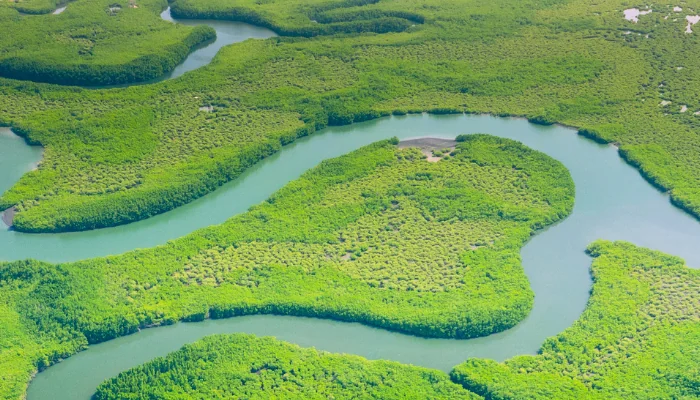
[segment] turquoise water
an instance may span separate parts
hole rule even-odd
[[[162,19],[171,22],[189,26],[194,26],[205,25],[214,28],[216,32],[216,36],[215,40],[197,46],[183,61],[167,74],[151,80],[127,84],[123,84],[104,86],[99,86],[89,87],[94,89],[117,88],[121,88],[140,85],[151,84],[179,77],[188,72],[207,65],[211,62],[221,48],[227,45],[244,41],[250,39],[264,39],[279,36],[274,32],[265,28],[241,22],[209,20],[187,19],[176,19],[171,16],[170,6],[160,14]]]
[[[170,72],[160,77],[148,81],[125,84],[102,86],[91,86],[86,88],[98,89],[118,88],[155,83],[179,77],[188,72],[209,64],[222,47],[250,39],[264,39],[279,36],[269,29],[241,22],[209,20],[185,19],[172,18],[169,7],[160,14],[161,18],[167,21],[189,26],[205,25],[214,28],[216,32],[215,40],[202,44],[194,49],[185,59]],[[63,6],[56,9],[52,14],[56,15],[64,12],[68,6]]]
[[[160,16],[165,20],[185,25],[192,26],[206,25],[215,29],[216,33],[216,40],[201,46],[188,55],[186,59],[171,72],[160,78],[154,81],[161,81],[178,77],[189,71],[196,69],[209,64],[221,48],[227,45],[240,42],[249,39],[264,39],[277,36],[277,34],[266,28],[256,26],[240,22],[209,20],[181,19],[174,19],[171,15],[169,7]]]
[[[485,133],[517,140],[560,161],[569,169],[576,184],[576,202],[572,216],[536,235],[522,250],[523,265],[536,296],[533,311],[523,322],[508,331],[475,340],[422,339],[355,324],[305,318],[277,316],[252,316],[156,328],[94,346],[37,375],[29,387],[28,399],[88,399],[99,383],[121,371],[163,355],[199,338],[213,333],[244,332],[275,336],[283,340],[328,351],[357,354],[372,359],[382,358],[435,368],[445,371],[469,357],[484,357],[502,360],[520,354],[534,354],[546,337],[557,334],[572,324],[585,307],[591,284],[589,273],[590,259],[584,252],[587,245],[597,239],[624,240],[684,257],[691,266],[700,266],[700,253],[696,245],[700,236],[700,224],[692,217],[671,205],[668,198],[643,180],[639,173],[620,159],[614,147],[598,144],[577,135],[575,130],[559,126],[538,126],[521,119],[503,118],[481,115],[413,115],[387,118],[322,131],[294,143],[256,165],[239,178],[212,194],[171,212],[135,224],[89,232],[47,235],[22,234],[15,232],[0,232],[0,254],[6,259],[30,257],[55,261],[118,253],[138,247],[147,247],[163,243],[199,228],[219,223],[259,202],[324,159],[338,156],[380,139],[396,136],[403,139],[425,136],[452,138],[461,133]]]
[[[530,124],[526,120],[472,115],[413,115],[387,118],[338,128],[330,128],[285,147],[281,152],[266,159],[214,193],[170,212],[129,225],[87,232],[55,234],[26,234],[15,232],[0,224],[0,261],[30,258],[59,262],[120,253],[142,247],[156,246],[204,227],[220,223],[264,200],[277,190],[323,160],[341,155],[378,140],[395,136],[403,139],[426,136],[452,138],[461,133],[485,133],[518,140],[559,160],[570,170],[576,184],[576,204],[571,216],[537,235],[521,250],[523,265],[536,296],[532,313],[513,329],[483,338],[468,340],[423,339],[356,324],[286,316],[251,316],[154,328],[94,346],[38,374],[29,386],[27,399],[89,399],[95,388],[103,380],[158,356],[162,356],[204,336],[216,333],[244,332],[270,336],[301,345],[336,352],[356,354],[372,359],[389,359],[448,371],[455,365],[470,357],[484,357],[502,360],[520,354],[534,354],[545,339],[562,331],[572,324],[585,307],[591,283],[588,271],[591,261],[583,251],[595,239],[624,240],[684,257],[691,267],[700,266],[700,250],[696,250],[700,234],[700,225],[695,219],[672,206],[667,196],[657,191],[620,159],[615,148],[594,143],[578,136],[574,130],[558,126],[547,127]],[[187,25],[205,24],[216,28],[217,40],[197,49],[171,73],[155,81],[171,79],[209,63],[222,46],[251,38],[264,38],[276,35],[269,30],[241,23],[217,21],[176,20]],[[0,192],[7,190],[25,173],[35,167],[41,157],[41,148],[27,146],[7,128],[0,128]],[[172,21],[167,9],[161,16]]]

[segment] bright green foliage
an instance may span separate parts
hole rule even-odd
[[[60,4],[65,4],[65,1],[47,0],[9,0],[0,2],[0,9],[5,8],[13,8],[24,14],[45,14],[53,12],[57,9]]]
[[[376,33],[399,32],[410,29],[424,22],[424,17],[420,14],[399,9],[383,7],[379,0],[342,0],[338,1],[312,0],[292,2],[288,1],[268,1],[264,2],[251,0],[238,1],[234,3],[223,0],[208,1],[192,0],[179,0],[172,5],[172,15],[183,18],[201,18],[240,21],[267,27],[284,36],[301,36],[308,37],[346,33]]]
[[[418,148],[399,149],[390,141],[379,142],[336,159],[328,160],[277,192],[269,200],[219,226],[208,228],[156,248],[131,252],[124,255],[55,266],[31,261],[0,264],[1,329],[9,329],[8,335],[0,335],[0,371],[15,371],[0,380],[0,396],[19,397],[34,367],[42,368],[87,345],[131,333],[144,326],[257,313],[289,314],[352,321],[424,336],[465,338],[485,335],[510,328],[524,318],[532,308],[533,296],[520,263],[519,249],[535,230],[565,217],[573,208],[574,186],[567,170],[558,162],[514,141],[476,134],[457,145],[453,156],[432,164]]]
[[[520,356],[501,364],[492,361],[473,359],[455,368],[452,373],[453,379],[473,391],[493,400],[519,399],[697,399],[700,394],[700,271],[687,268],[681,259],[621,242],[614,243],[601,241],[589,246],[589,252],[595,259],[592,269],[594,281],[593,291],[586,310],[575,324],[561,334],[546,341],[538,356]]]
[[[214,29],[207,27],[193,28],[164,21],[157,15],[168,3],[163,0],[99,0],[73,2],[61,15],[24,16],[7,7],[0,7],[0,76],[19,79],[74,85],[104,85],[137,82],[159,77],[170,71],[185,58],[192,48],[215,37]]]
[[[623,156],[659,187],[670,190],[672,201],[700,216],[699,120],[700,58],[687,56],[698,53],[700,31],[686,35],[683,16],[696,8],[697,0],[684,3],[684,13],[673,13],[671,2],[654,4],[654,13],[641,16],[638,24],[624,20],[622,10],[633,5],[616,0],[593,3],[583,0],[513,1],[441,0],[384,0],[361,5],[346,1],[228,1],[178,0],[172,7],[191,16],[215,15],[241,20],[232,9],[255,11],[271,23],[291,29],[305,29],[312,25],[331,26],[338,21],[381,21],[378,12],[417,14],[424,20],[402,32],[331,35],[249,41],[224,48],[211,65],[177,79],[153,85],[106,91],[92,91],[0,79],[0,121],[47,148],[45,162],[0,198],[0,207],[19,206],[15,229],[25,231],[81,230],[126,223],[164,212],[206,194],[284,144],[330,124],[343,124],[395,113],[418,112],[485,112],[501,115],[522,115],[540,123],[559,122],[582,128],[582,133],[599,141],[618,142]],[[154,25],[160,7],[129,8],[124,4],[121,13],[148,13]],[[93,7],[92,2],[78,0],[60,17],[69,18],[72,7]],[[316,25],[310,20],[320,12],[324,16]],[[213,112],[198,111],[202,106],[214,106]],[[666,107],[659,106],[661,100],[673,101]],[[688,112],[679,113],[682,104],[688,105]]]
[[[563,333],[546,341],[538,356],[520,356],[501,364],[490,360],[472,359],[454,369],[451,375],[453,381],[488,399],[500,400],[657,399],[694,399],[700,397],[700,346],[700,271],[687,268],[679,258],[636,247],[628,243],[598,241],[587,249],[595,259],[592,268],[594,280],[592,295],[586,310],[577,322]],[[98,399],[111,399],[119,396],[182,395],[212,397],[210,390],[216,389],[230,398],[241,393],[247,385],[255,385],[256,390],[244,394],[264,398],[277,393],[258,389],[264,376],[246,380],[244,375],[263,371],[260,375],[273,377],[283,391],[291,381],[297,387],[307,372],[311,375],[319,369],[308,365],[309,356],[317,360],[318,352],[280,344],[270,339],[253,339],[247,336],[219,336],[205,339],[170,355],[124,373],[102,384],[98,390]],[[427,380],[413,378],[409,393],[417,393],[410,398],[431,398],[432,390],[442,390],[447,386],[438,373]],[[334,364],[319,375],[325,384],[329,375],[344,377],[345,366]],[[276,355],[273,363],[267,349],[257,343],[290,350]],[[351,384],[335,396],[353,396],[357,387]],[[387,392],[378,398],[404,398],[401,392]],[[362,388],[362,396],[373,396],[374,386]],[[450,398],[468,398],[466,393],[451,392]],[[348,356],[321,355],[338,361]],[[362,366],[362,371],[375,372],[374,366]],[[255,347],[250,356],[245,346]],[[197,364],[194,360],[212,360]],[[190,387],[181,382],[195,382]]]
[[[210,336],[169,355],[123,373],[99,386],[94,396],[95,400],[121,399],[234,399],[353,399],[362,398],[385,399],[481,399],[449,380],[449,376],[441,372],[387,361],[369,361],[360,357],[348,355],[337,355],[299,347],[269,338],[257,338],[251,335],[234,334]]]

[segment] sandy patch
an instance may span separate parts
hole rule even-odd
[[[457,142],[451,139],[446,139],[430,137],[425,137],[423,138],[409,139],[401,141],[398,146],[400,148],[405,148],[414,147],[419,148],[424,155],[425,155],[428,162],[437,162],[448,156],[450,152],[454,150]],[[432,151],[441,151],[448,148],[450,150],[437,157]]]
[[[662,106],[666,106],[671,104],[671,101],[666,100],[662,100],[659,105]]]
[[[16,209],[17,208],[13,207],[2,212],[1,217],[2,221],[6,226],[11,227],[12,227],[15,214],[16,214]]]
[[[646,15],[652,12],[652,10],[643,10],[643,11],[636,8],[632,8],[630,9],[626,9],[623,11],[624,17],[627,20],[636,23],[639,21],[639,16]]]
[[[700,22],[700,15],[696,15],[694,16],[686,16],[686,20],[688,21],[685,32],[689,34],[693,32],[692,27],[694,25]]]
[[[689,108],[685,105],[682,105],[680,111],[681,113],[685,113],[688,109]]]

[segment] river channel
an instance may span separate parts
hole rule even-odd
[[[485,133],[517,140],[560,161],[569,169],[576,185],[576,203],[572,214],[565,220],[537,234],[522,250],[523,265],[535,294],[535,303],[531,314],[513,329],[483,338],[468,340],[425,339],[349,323],[284,316],[252,316],[155,328],[94,346],[38,374],[29,387],[28,399],[88,399],[100,382],[124,370],[177,349],[184,344],[213,333],[242,332],[274,336],[282,340],[329,351],[356,354],[372,359],[388,359],[447,371],[469,357],[483,357],[501,360],[517,355],[535,353],[546,338],[555,335],[570,326],[584,309],[591,285],[589,270],[591,260],[583,251],[595,239],[624,240],[684,257],[690,266],[700,266],[700,224],[691,216],[672,206],[667,196],[651,186],[631,167],[621,160],[614,146],[597,144],[578,135],[575,130],[559,126],[540,126],[515,118],[502,118],[484,115],[422,115],[386,118],[342,127],[329,128],[284,147],[282,151],[258,163],[239,178],[211,194],[176,210],[134,224],[88,232],[57,234],[25,234],[7,230],[0,231],[0,254],[7,260],[30,257],[50,261],[63,261],[124,252],[135,248],[158,245],[202,227],[219,223],[264,200],[277,190],[323,160],[341,155],[378,140],[395,136],[404,139],[426,136],[452,138],[461,133]],[[25,144],[7,133],[1,136],[0,153],[15,153],[23,149],[27,158],[14,162],[28,169],[39,159],[39,151],[28,151]],[[8,172],[0,179],[0,190],[5,190],[21,173],[15,169],[13,177]]]
[[[569,169],[576,185],[576,201],[573,213],[565,220],[537,234],[522,250],[523,265],[535,294],[535,305],[530,315],[513,329],[483,338],[468,340],[427,339],[390,332],[357,324],[286,316],[251,316],[154,328],[96,345],[38,374],[29,387],[27,399],[89,399],[98,384],[122,371],[168,353],[209,334],[239,332],[274,336],[285,341],[329,351],[356,354],[372,359],[388,359],[447,371],[469,357],[483,357],[501,360],[517,355],[535,353],[546,338],[555,335],[570,326],[584,309],[591,285],[589,270],[591,260],[583,251],[595,239],[623,240],[683,257],[691,267],[700,267],[700,224],[691,216],[672,206],[667,196],[648,185],[636,170],[623,162],[614,147],[595,143],[577,135],[575,130],[559,126],[540,126],[515,118],[501,118],[483,115],[422,115],[386,118],[342,127],[329,128],[284,147],[282,151],[260,162],[237,179],[211,194],[180,208],[146,220],[122,226],[87,232],[52,234],[26,234],[13,231],[0,224],[0,260],[32,258],[53,262],[63,262],[126,252],[134,249],[159,245],[203,227],[221,223],[232,216],[244,212],[325,159],[336,157],[378,140],[395,136],[403,139],[427,136],[449,138],[465,133],[485,133],[517,140],[560,161]],[[217,40],[195,51],[169,75],[158,80],[174,78],[209,63],[222,46],[249,38],[275,36],[271,31],[239,23],[216,21],[178,21],[189,25],[206,24],[217,29]],[[0,128],[0,192],[7,190],[25,173],[37,166],[42,149],[28,146],[6,128]],[[167,9],[161,16],[171,20]]]

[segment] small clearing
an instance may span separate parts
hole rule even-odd
[[[686,16],[686,21],[687,19],[688,23],[686,27],[685,33],[689,33],[687,34],[693,33],[692,26],[699,22],[700,22],[700,15],[697,15],[693,16]]]
[[[399,143],[398,148],[404,148],[415,147],[420,149],[423,154],[428,158],[425,159],[429,162],[437,162],[441,160],[446,156],[448,156],[451,151],[455,149],[457,141],[456,140],[431,137],[426,137],[424,138],[420,138],[404,140]],[[450,149],[447,153],[442,151],[446,149]]]
[[[651,8],[650,10],[643,10],[643,11],[636,8],[632,8],[630,9],[626,9],[623,11],[624,15],[624,18],[629,21],[636,23],[639,21],[639,16],[645,15],[650,13],[652,12]]]
[[[3,211],[0,215],[2,222],[8,227],[12,227],[15,214],[16,214],[16,209],[17,208],[13,207]]]

